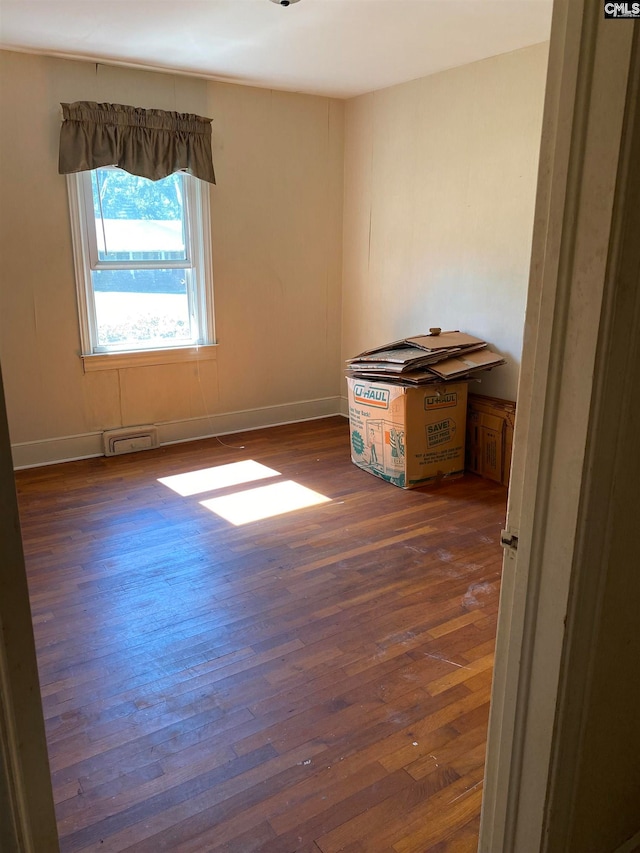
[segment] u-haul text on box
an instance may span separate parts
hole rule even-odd
[[[413,387],[405,387],[383,382],[373,382],[349,377],[349,413],[352,461],[361,468],[403,488],[410,488],[443,478],[462,474],[464,469],[464,454],[467,382]]]

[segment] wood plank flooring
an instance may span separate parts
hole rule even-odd
[[[63,853],[94,851],[273,853],[463,853],[476,850],[501,562],[499,533],[504,520],[506,489],[472,475],[434,487],[404,492],[361,471],[350,463],[347,421],[339,417],[225,437],[109,459],[101,458],[20,472],[17,481],[60,841]],[[291,480],[331,500],[236,526],[200,503],[243,491],[242,509],[258,494],[258,508],[278,511],[279,490],[252,491]],[[266,479],[217,487],[202,474],[198,493],[180,495],[158,479],[245,461],[251,460],[274,471]],[[222,470],[246,476],[246,464]]]

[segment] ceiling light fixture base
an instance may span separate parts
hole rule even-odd
[[[295,3],[299,2],[299,0],[271,0],[271,2],[284,7],[287,7]]]

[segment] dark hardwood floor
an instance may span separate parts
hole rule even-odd
[[[102,458],[19,472],[17,479],[61,851],[232,851],[236,853],[362,853],[463,853],[476,850],[501,564],[499,533],[504,520],[506,489],[474,476],[405,492],[359,470],[349,462],[348,422],[339,417],[227,437],[180,445],[111,459]],[[240,511],[252,506],[248,492],[290,480],[331,499],[313,506],[236,526],[200,503],[244,491]],[[215,489],[203,478],[199,492],[184,497],[157,479],[251,459],[276,471],[270,478]],[[278,510],[285,486],[256,493],[258,509]],[[252,465],[222,469],[245,477]]]

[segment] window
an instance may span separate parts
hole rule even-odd
[[[181,171],[154,182],[112,166],[68,175],[83,356],[91,355],[195,347],[213,342],[213,324],[208,185]]]

